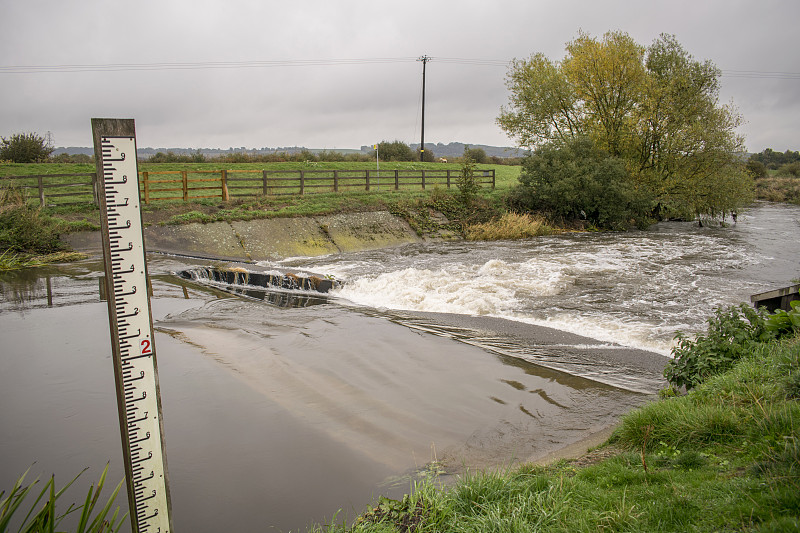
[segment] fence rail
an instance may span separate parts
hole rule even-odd
[[[42,206],[86,204],[92,204],[99,205],[99,200],[97,194],[97,186],[96,173],[73,173],[71,174],[55,174],[0,177],[0,187],[8,180],[12,185],[26,191],[35,190],[39,205]],[[52,189],[61,192],[48,192]],[[79,178],[89,178],[81,180]]]
[[[451,188],[456,186],[461,176],[461,170],[222,170],[204,171],[200,170],[140,172],[140,194],[146,204],[161,200],[175,200],[190,201],[199,199],[216,198],[227,201],[234,197],[243,197],[311,194],[325,192],[344,192],[349,190],[378,191],[423,190],[435,187]],[[11,180],[14,185],[27,190],[34,189],[38,194],[39,205],[44,206],[90,203],[99,204],[96,173],[58,174],[0,177],[0,184],[5,180]],[[478,185],[496,187],[495,169],[477,169],[474,174]],[[90,178],[79,182],[66,181],[74,178]],[[49,192],[51,188],[63,192]]]

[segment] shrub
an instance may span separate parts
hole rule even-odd
[[[470,205],[477,194],[479,187],[475,174],[475,162],[470,155],[468,147],[466,147],[464,152],[461,173],[457,179],[456,184],[459,191],[462,203],[466,206]]]
[[[27,206],[25,202],[25,197],[18,188],[8,187],[0,191],[0,250],[33,254],[43,254],[56,252],[64,249],[64,245],[59,239],[59,233],[61,229],[61,223],[55,219],[42,214],[40,209]]]
[[[34,133],[13,134],[10,138],[0,137],[0,160],[9,160],[15,163],[32,163],[45,161],[55,149],[42,137]]]
[[[378,157],[383,161],[415,161],[419,158],[408,145],[398,140],[392,142],[384,141],[378,143]]]
[[[600,228],[611,229],[624,229],[631,225],[646,226],[648,222],[648,212],[652,203],[648,195],[636,188],[622,160],[611,156],[599,149],[587,138],[580,138],[561,143],[554,143],[542,147],[525,159],[520,177],[520,186],[512,192],[510,199],[513,208],[521,210],[534,210],[546,212],[552,218],[566,221],[583,219]]]
[[[469,156],[475,163],[480,164],[484,164],[488,162],[488,158],[486,152],[481,148],[473,148],[465,147],[465,156]]]
[[[707,332],[690,339],[680,332],[676,336],[679,345],[672,349],[673,358],[666,366],[664,374],[670,384],[676,387],[685,386],[687,390],[692,389],[710,377],[731,368],[734,363],[750,352],[757,344],[774,338],[775,334],[767,330],[767,317],[764,310],[755,310],[745,304],[741,304],[727,309],[717,309],[714,316],[709,318]]]
[[[774,334],[778,337],[785,336],[800,331],[800,300],[795,300],[790,302],[790,310],[786,311],[778,309],[766,319],[766,323],[765,328]]]
[[[800,177],[800,161],[797,161],[780,166],[776,174],[777,176],[796,177],[794,178]]]
[[[751,176],[755,179],[761,179],[767,177],[767,168],[762,162],[755,160],[751,158],[746,164],[746,169]]]

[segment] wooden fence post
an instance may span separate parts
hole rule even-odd
[[[150,194],[149,173],[146,171],[142,172],[143,178],[144,190],[144,194],[145,204],[150,204]]]
[[[301,170],[300,173],[300,195],[304,195],[305,179],[303,170]]]
[[[365,183],[365,187],[366,191],[369,191],[370,189],[370,170],[366,170]]]
[[[99,206],[98,185],[97,174],[96,172],[91,175],[92,186],[93,198],[93,202],[95,206]]]
[[[262,173],[263,183],[263,195],[267,196],[268,192],[267,175],[267,171],[263,169]]]
[[[228,171],[224,169],[221,172],[221,185],[222,201],[225,202],[229,201],[229,193],[227,185],[227,175]]]
[[[395,190],[399,190],[399,171],[397,170],[394,171],[395,186]]]
[[[43,179],[42,175],[37,177],[38,185],[38,189],[40,202],[40,206],[43,207],[45,206],[45,200],[43,183]]]
[[[334,192],[338,192],[339,191],[338,174],[338,170],[334,170],[333,172],[334,186]]]
[[[424,190],[426,189],[426,185],[425,176],[426,178],[425,170],[422,170],[421,175],[421,181],[422,189]]]
[[[188,202],[188,172],[186,171],[181,171],[182,179],[183,198],[184,202]]]
[[[495,169],[491,169],[492,181],[492,189],[494,190],[496,186],[496,178]]]
[[[447,180],[447,188],[450,189],[451,187],[451,172],[449,168],[446,172],[448,173],[446,174]]]

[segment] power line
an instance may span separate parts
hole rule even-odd
[[[737,70],[722,70],[722,76],[725,77],[751,78],[758,79],[775,79],[796,80],[800,79],[800,73],[782,72],[749,71]]]
[[[363,65],[374,64],[408,63],[422,60],[416,57],[381,57],[375,58],[308,59],[198,62],[119,63],[99,64],[14,65],[0,67],[0,74],[30,74],[98,72],[151,71],[262,68]],[[800,80],[800,73],[790,72],[723,69],[721,73],[722,77],[735,78],[789,80]],[[476,66],[508,68],[513,60],[483,58],[433,57],[424,56],[441,63]]]
[[[138,71],[222,69],[249,68],[301,67],[310,66],[334,66],[409,62],[416,61],[416,57],[399,57],[395,58],[370,58],[336,59],[282,60],[258,61],[185,62],[163,63],[130,63],[108,64],[80,64],[0,66],[0,73],[17,74],[46,73],[81,72]]]

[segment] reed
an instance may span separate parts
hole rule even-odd
[[[506,240],[530,238],[554,233],[554,229],[547,224],[544,218],[534,215],[509,212],[492,221],[469,226],[466,230],[466,238],[471,241]]]
[[[26,507],[24,503],[36,494],[34,488],[39,482],[38,478],[26,485],[25,480],[29,470],[22,474],[17,480],[8,495],[4,491],[0,492],[0,533],[4,533],[14,527],[19,531],[32,532],[55,531],[68,516],[81,512],[72,518],[78,519],[71,530],[77,533],[98,533],[119,531],[125,520],[127,513],[120,516],[118,507],[112,511],[113,504],[122,486],[124,480],[118,484],[102,508],[98,507],[100,495],[104,486],[108,469],[106,464],[96,487],[90,486],[83,505],[70,504],[64,512],[56,509],[57,501],[83,472],[80,473],[61,489],[56,492],[54,476],[49,479],[38,493],[25,516],[20,515]]]

